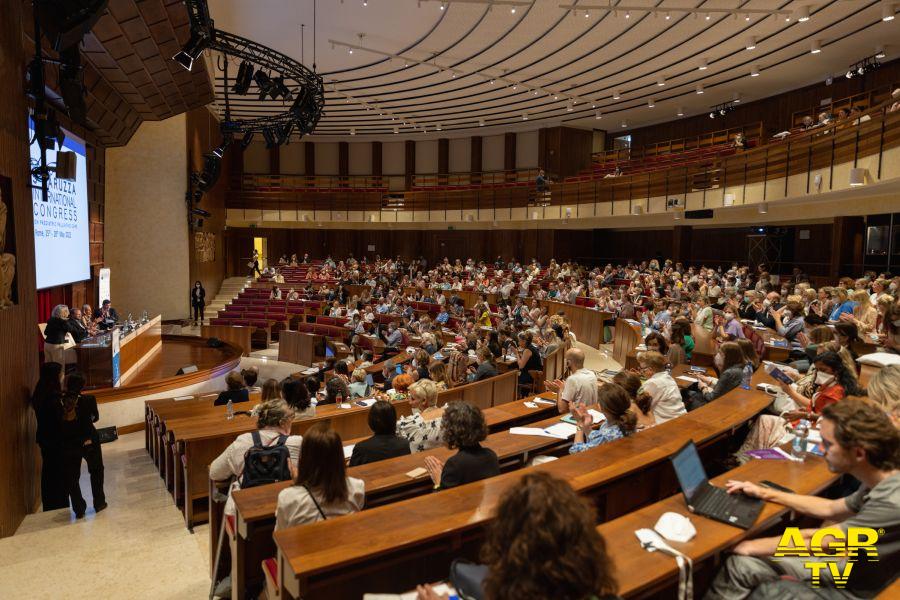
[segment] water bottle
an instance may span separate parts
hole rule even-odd
[[[805,460],[806,455],[808,431],[809,431],[809,423],[806,419],[802,419],[796,426],[794,430],[794,437],[792,443],[792,451],[791,453],[794,458],[802,461]]]
[[[231,399],[229,399],[226,405],[226,418],[231,421],[234,417],[234,412],[233,403]]]
[[[741,387],[746,390],[751,389],[751,380],[753,372],[753,367],[751,363],[747,363],[743,369]]]

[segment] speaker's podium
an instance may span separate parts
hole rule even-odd
[[[278,361],[293,363],[309,367],[315,363],[323,361],[327,358],[333,356],[338,359],[344,358],[350,354],[350,349],[341,342],[330,339],[323,335],[306,333],[288,330],[283,330],[279,336],[279,344]]]
[[[126,335],[121,335],[118,325],[113,329],[88,338],[76,345],[76,352],[79,369],[85,374],[87,388],[104,388],[126,383],[150,357],[162,350],[161,316],[157,315],[145,323],[135,328]]]

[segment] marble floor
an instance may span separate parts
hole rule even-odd
[[[90,507],[84,519],[76,521],[71,511],[63,510],[36,513],[27,517],[14,536],[0,540],[0,597],[63,600],[90,599],[198,599],[208,597],[210,552],[208,525],[196,526],[192,534],[186,529],[183,519],[144,448],[144,433],[139,432],[125,435],[103,447],[108,508],[97,515]],[[611,358],[611,344],[598,350],[578,344],[586,353],[586,366],[591,369],[620,368]],[[270,357],[277,357],[277,349],[252,353],[252,362],[270,367]],[[90,484],[85,466],[81,480],[82,493],[91,507]]]

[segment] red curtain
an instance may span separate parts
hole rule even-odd
[[[50,317],[54,306],[54,302],[51,289],[37,290],[37,307],[38,323],[45,323]]]

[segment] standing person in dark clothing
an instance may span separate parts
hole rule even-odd
[[[60,383],[62,370],[62,365],[55,362],[48,362],[41,365],[39,378],[31,398],[31,403],[37,420],[36,441],[40,448],[42,461],[41,474],[41,491],[43,510],[48,511],[67,507],[67,502],[63,480],[63,451],[58,410],[62,392]]]
[[[103,488],[104,478],[104,469],[99,436],[94,425],[99,419],[96,397],[82,394],[85,384],[85,376],[77,371],[70,374],[66,379],[66,390],[62,397],[62,428],[64,443],[64,456],[67,486],[71,486],[68,492],[73,502],[73,508],[78,518],[83,517],[84,509],[79,512],[78,507],[86,505],[82,497],[79,484],[82,458],[87,463],[91,485],[91,490],[95,512],[99,512],[107,507]]]
[[[195,284],[191,291],[191,304],[193,315],[193,320],[195,325],[202,324],[205,307],[205,298],[206,294],[205,289],[199,280],[195,282]]]
[[[73,328],[70,319],[70,312],[67,305],[61,304],[54,307],[50,317],[47,322],[44,332],[45,339],[44,352],[46,362],[55,362],[65,366],[66,362],[65,350],[66,338],[67,334],[72,333]]]

